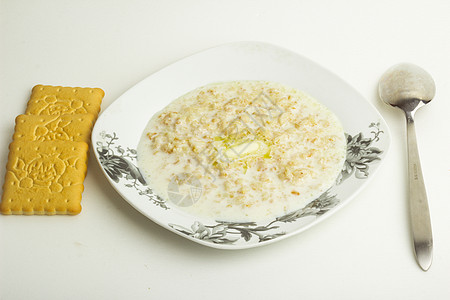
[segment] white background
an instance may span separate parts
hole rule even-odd
[[[170,63],[201,50],[228,42],[250,40],[269,42],[302,54],[334,72],[352,85],[382,113],[391,129],[392,145],[383,165],[370,185],[347,206],[325,221],[299,235],[264,247],[235,251],[218,250],[199,245],[167,231],[138,213],[112,189],[91,154],[80,215],[46,217],[0,216],[0,299],[341,299],[450,299],[450,201],[448,191],[450,183],[450,138],[447,114],[450,110],[450,2],[445,0],[309,1],[146,1],[78,0],[48,1],[0,0],[0,165],[5,166],[16,115],[23,113],[32,87],[37,84],[102,87],[106,93],[102,106],[103,110],[131,86]],[[417,114],[416,124],[424,174],[428,191],[435,245],[433,265],[428,272],[422,272],[414,260],[409,233],[405,152],[404,121],[401,112],[386,106],[376,96],[378,78],[391,65],[406,61],[420,65],[433,75],[438,89],[435,100]],[[0,167],[0,177],[4,177],[4,167]]]

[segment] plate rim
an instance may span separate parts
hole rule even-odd
[[[300,233],[323,221],[344,207],[356,197],[372,180],[385,160],[385,157],[389,151],[391,143],[391,135],[390,130],[385,120],[373,104],[364,97],[352,86],[336,74],[320,65],[314,61],[302,55],[281,47],[264,42],[247,41],[240,41],[220,45],[208,48],[183,57],[152,73],[129,88],[120,96],[109,105],[100,115],[91,133],[93,151],[100,168],[108,181],[121,197],[135,209],[152,221],[166,229],[194,242],[210,247],[220,249],[238,250],[266,245],[279,241]],[[126,95],[133,90],[164,70],[167,70],[182,61],[202,54],[214,49],[240,45],[254,45],[273,48],[287,53],[313,64],[321,70],[326,72],[337,79],[359,97],[364,100],[366,105],[371,108],[371,113],[376,114],[379,120],[368,120],[371,121],[377,121],[383,125],[382,128],[384,132],[384,146],[380,161],[370,175],[364,181],[359,184],[357,189],[351,192],[350,196],[346,197],[329,212],[317,217],[307,224],[301,227],[276,238],[261,242],[254,243],[224,244],[218,244],[191,236],[181,232],[171,227],[169,223],[149,215],[146,211],[126,195],[117,183],[112,180],[102,165],[101,160],[95,146],[98,141],[97,136],[100,132],[99,128],[102,123],[102,118],[109,109],[120,102],[124,101]],[[168,104],[164,102],[164,106]]]

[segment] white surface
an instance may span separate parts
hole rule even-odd
[[[450,299],[450,229],[448,186],[450,178],[449,137],[447,114],[450,108],[450,1],[381,0],[377,1],[187,1],[47,1],[2,0],[0,4],[0,97],[2,105],[0,112],[0,165],[5,165],[15,116],[23,112],[32,86],[37,83],[102,87],[106,92],[103,109],[135,83],[168,64],[197,51],[226,42],[245,40],[258,40],[280,45],[306,56],[334,72],[352,85],[380,110],[390,126],[393,139],[389,155],[373,182],[352,202],[326,221],[297,236],[264,247],[240,251],[222,251],[201,246],[169,232],[147,219],[125,202],[109,185],[95,161],[91,158],[83,196],[83,212],[77,217],[56,216],[51,217],[0,216],[0,299],[190,299],[212,297],[219,299],[276,299]],[[404,61],[416,63],[431,73],[437,84],[436,99],[417,114],[417,133],[430,205],[435,244],[434,261],[428,273],[422,272],[413,259],[407,216],[404,123],[400,112],[385,106],[376,97],[376,81],[389,66]]]

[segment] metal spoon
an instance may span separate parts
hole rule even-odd
[[[418,264],[424,271],[428,270],[432,262],[432,253],[433,243],[430,216],[425,187],[422,174],[417,145],[414,123],[414,117],[417,109],[431,101],[435,94],[435,84],[431,76],[425,71],[416,65],[410,64],[400,64],[392,67],[385,72],[381,78],[379,84],[379,96],[386,103],[392,106],[399,108],[404,111],[407,123],[408,163],[409,183],[409,192],[410,218],[415,257]]]

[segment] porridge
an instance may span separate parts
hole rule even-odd
[[[207,85],[194,90],[177,99],[152,117],[145,129],[138,147],[138,164],[149,186],[164,199],[173,202],[188,213],[224,221],[256,221],[277,217],[301,208],[331,187],[341,171],[346,156],[346,142],[343,129],[337,117],[328,109],[313,98],[298,90],[278,83],[263,81],[234,81]]]

